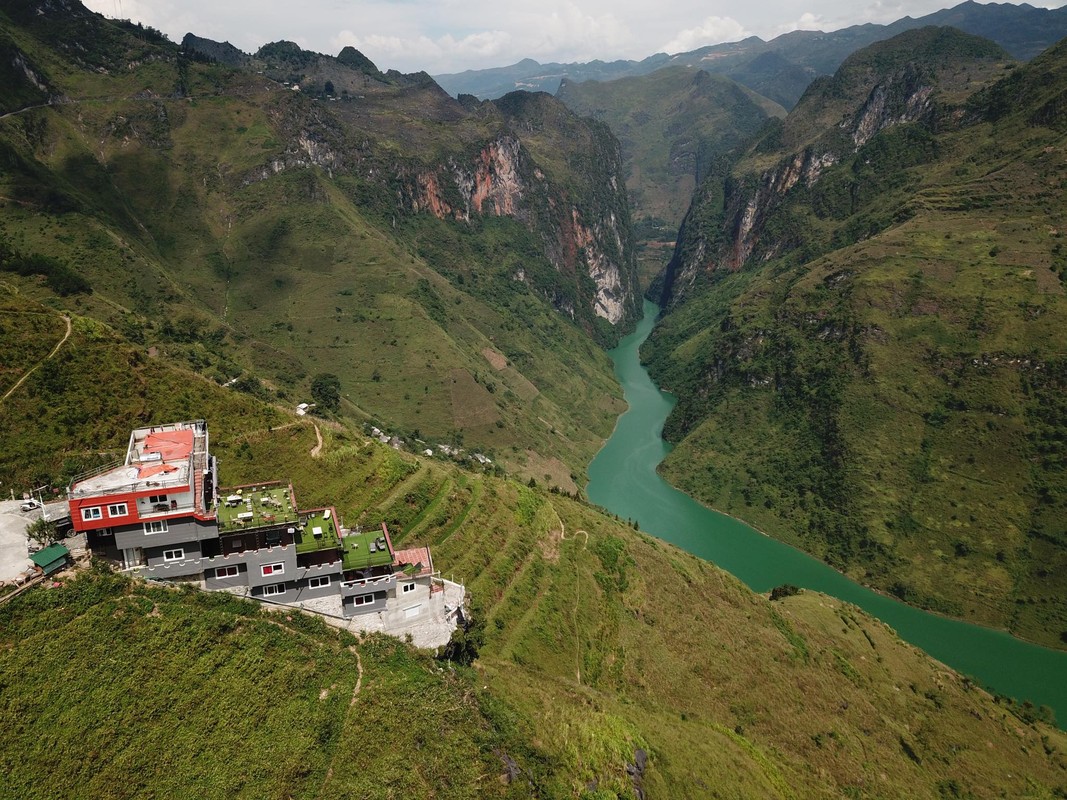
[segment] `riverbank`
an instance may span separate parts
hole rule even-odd
[[[789,584],[821,592],[854,604],[893,627],[901,637],[947,665],[1000,693],[1052,708],[1062,720],[1067,718],[1067,654],[1017,639],[1007,633],[923,611],[855,583],[817,559],[730,516],[712,510],[667,483],[656,470],[671,448],[661,437],[664,421],[673,406],[673,399],[654,385],[641,364],[637,350],[654,325],[656,306],[646,300],[644,320],[610,354],[629,407],[616,423],[614,432],[589,467],[588,499],[620,517],[637,520],[642,529],[734,574],[756,592],[766,592],[778,585]]]

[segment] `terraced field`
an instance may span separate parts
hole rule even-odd
[[[441,459],[416,459],[344,431],[326,430],[322,458],[305,458],[315,433],[300,426],[251,437],[251,459],[223,459],[225,482],[242,482],[258,464],[299,464],[293,480],[301,504],[318,504],[331,495],[346,524],[388,522],[395,544],[432,546],[435,568],[468,587],[474,624],[465,636],[478,655],[474,667],[495,721],[532,746],[524,753],[514,753],[522,776],[544,796],[575,796],[593,785],[625,795],[634,789],[628,770],[642,751],[649,757],[641,785],[652,795],[705,796],[707,786],[740,785],[746,793],[772,797],[825,796],[876,786],[887,795],[938,796],[939,785],[972,790],[1009,772],[1052,781],[1067,765],[1059,735],[1032,719],[1025,723],[973,685],[901,642],[888,627],[837,601],[806,593],[771,604],[713,566],[651,538],[573,498],[482,473],[464,471]],[[987,736],[1008,737],[1013,743],[995,752],[1012,760],[1048,736],[1039,765],[1017,764],[994,777],[985,763]],[[918,757],[911,761],[902,742]]]

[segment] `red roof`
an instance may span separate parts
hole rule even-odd
[[[175,466],[163,463],[157,463],[155,464],[138,466],[138,478],[147,478],[162,473],[176,472],[179,468]]]
[[[432,561],[428,547],[398,550],[394,552],[394,566],[402,570],[405,566],[412,565],[420,565],[419,569],[413,574],[418,575],[427,575],[432,573]]]
[[[194,443],[194,432],[190,429],[182,430],[151,433],[146,436],[142,450],[144,454],[159,453],[163,461],[187,460],[192,452]]]

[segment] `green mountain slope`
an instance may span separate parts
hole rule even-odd
[[[619,151],[603,125],[580,121],[549,96],[511,96],[496,104],[451,101],[422,77],[380,73],[352,52],[334,61],[278,42],[255,55],[269,76],[181,57],[152,31],[110,26],[72,2],[9,3],[4,29],[53,103],[0,119],[0,348],[0,479],[5,487],[60,485],[123,451],[132,425],[205,417],[224,485],[290,477],[303,504],[334,504],[348,524],[388,522],[398,544],[433,546],[437,568],[469,585],[474,623],[441,660],[381,638],[343,635],[297,613],[270,615],[232,597],[138,584],[100,573],[35,588],[0,606],[0,796],[135,797],[194,793],[207,797],[617,797],[1054,796],[1067,790],[1067,738],[1046,724],[1048,711],[1001,701],[902,642],[887,627],[834,600],[805,593],[770,602],[720,571],[570,497],[526,483],[563,485],[617,413],[613,384],[599,345],[626,324],[631,252]],[[359,423],[368,417],[502,451],[522,483],[395,451],[366,438]],[[291,413],[320,371],[338,374],[343,398],[335,419],[313,421]],[[9,107],[34,99],[5,84],[0,92]]]
[[[817,82],[780,128],[759,142],[726,183],[726,204],[695,205],[663,288],[670,307],[646,354],[659,381],[680,395],[666,434],[679,443],[663,467],[667,477],[696,496],[824,558],[853,577],[919,605],[999,627],[1045,644],[1062,646],[1067,626],[1064,503],[1067,491],[1062,461],[1065,301],[1059,236],[1063,226],[1062,94],[1067,84],[1067,50],[1061,44],[1025,67],[1004,69],[981,41],[942,29],[925,29],[856,54],[831,80]]]
[[[1050,797],[1065,786],[1067,739],[1024,708],[1024,716],[899,640],[887,627],[834,600],[804,593],[773,602],[753,594],[731,576],[567,497],[395,453],[346,429],[327,429],[321,458],[307,456],[316,439],[309,424],[257,426],[256,410],[234,415],[235,430],[211,429],[226,484],[290,473],[302,502],[332,501],[348,522],[388,520],[401,543],[433,545],[436,568],[468,583],[475,621],[454,661],[431,661],[396,642],[340,634],[296,613],[266,615],[236,598],[139,585],[99,575],[29,592],[0,608],[3,792],[19,797],[129,797],[195,786],[204,796],[386,797],[402,789],[424,796],[627,797],[639,789],[647,796],[838,797],[861,793],[929,798],[957,795]],[[46,762],[57,776],[46,786],[35,779]],[[227,393],[202,381],[217,398]]]
[[[710,173],[723,174],[733,152],[754,135],[770,115],[785,115],[780,106],[726,78],[680,67],[661,69],[649,75],[608,82],[585,81],[578,84],[564,79],[556,96],[576,113],[605,122],[619,139],[638,240],[638,254],[643,286],[662,268],[674,244],[674,238],[697,185]]]
[[[357,54],[334,59],[277,43],[263,49],[247,69],[205,62],[148,33],[113,25],[73,3],[38,14],[35,3],[11,7],[3,31],[33,69],[2,92],[4,108],[24,107],[34,80],[46,87],[52,103],[0,119],[0,230],[7,252],[57,259],[93,288],[74,295],[67,306],[224,383],[231,379],[290,404],[307,399],[312,376],[326,372],[340,377],[343,415],[372,420],[409,438],[459,438],[521,472],[531,447],[539,459],[559,459],[565,476],[589,460],[612,423],[619,397],[607,360],[594,342],[611,342],[635,315],[633,248],[626,196],[610,187],[621,167],[617,144],[603,125],[577,119],[552,99],[465,106],[448,97],[426,76],[372,75]],[[46,301],[51,294],[30,276],[4,278],[31,299]],[[49,13],[63,15],[62,25],[48,26]]]
[[[100,576],[33,590],[0,607],[0,794],[21,797],[133,797],[193,786],[205,796],[379,797],[402,789],[421,796],[631,796],[638,785],[649,796],[833,797],[865,792],[935,798],[946,793],[1047,797],[1067,783],[1067,738],[1040,721],[1044,711],[1004,704],[899,640],[887,627],[836,601],[807,592],[770,603],[711,565],[634,531],[629,526],[571,498],[382,447],[349,426],[318,423],[324,440],[318,458],[313,424],[135,349],[103,325],[74,316],[71,337],[1,407],[4,476],[77,472],[123,451],[130,425],[206,413],[224,485],[290,477],[303,504],[333,504],[349,525],[388,522],[396,544],[432,546],[436,568],[469,586],[474,624],[454,650],[455,661],[432,661],[397,643],[339,635],[297,614],[268,617],[232,597],[136,585]],[[3,312],[5,347],[37,316],[38,347],[19,364],[26,370],[49,352],[66,328],[58,314],[19,300]],[[56,775],[48,784],[37,780],[45,767]]]

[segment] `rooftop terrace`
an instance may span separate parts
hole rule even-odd
[[[131,434],[125,458],[121,463],[113,463],[75,478],[69,488],[69,496],[73,498],[153,490],[194,489],[193,473],[206,465],[208,449],[208,436],[206,424],[202,421],[193,421],[135,429]]]
[[[340,539],[336,522],[336,515],[332,509],[301,513],[300,518],[303,524],[297,527],[296,540],[297,553],[301,554],[331,549],[335,549],[340,546]]]
[[[229,533],[288,523],[295,526],[299,523],[299,515],[296,509],[291,487],[281,483],[272,483],[220,490],[218,513],[218,521],[220,532]]]
[[[390,565],[393,563],[393,557],[383,532],[379,527],[365,531],[353,531],[342,538],[343,557],[342,562],[342,567],[344,571],[365,569],[371,567]]]

